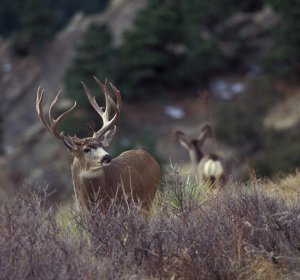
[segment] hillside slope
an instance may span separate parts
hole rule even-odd
[[[81,14],[77,14],[66,28],[60,32],[42,53],[21,58],[16,57],[11,53],[8,42],[0,42],[0,84],[2,101],[0,105],[0,112],[3,117],[3,145],[5,154],[1,158],[1,185],[11,189],[15,186],[24,182],[36,182],[37,179],[53,188],[60,189],[66,186],[70,189],[69,161],[65,159],[66,153],[62,144],[45,134],[37,118],[35,108],[35,94],[39,85],[46,89],[46,101],[50,101],[58,90],[62,89],[64,74],[71,60],[75,48],[84,32],[91,22],[108,24],[112,32],[115,44],[120,44],[122,32],[129,28],[138,10],[142,9],[148,1],[135,0],[128,3],[124,1],[113,1],[104,13],[87,17]]]

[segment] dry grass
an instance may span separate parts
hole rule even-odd
[[[253,280],[267,280],[274,279],[287,280],[291,279],[291,276],[287,270],[283,268],[279,268],[270,260],[262,256],[259,256],[251,258],[251,262],[243,269],[238,277],[238,279]]]
[[[269,193],[277,194],[283,197],[288,201],[293,201],[299,195],[300,191],[300,172],[296,171],[294,174],[290,174],[273,180],[266,180],[263,185],[264,189]]]

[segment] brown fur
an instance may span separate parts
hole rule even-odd
[[[114,199],[118,202],[123,201],[132,202],[130,201],[141,202],[142,210],[149,211],[160,181],[160,168],[155,159],[146,152],[142,150],[132,150],[125,152],[113,159],[110,165],[102,167],[99,171],[99,176],[92,178],[85,178],[82,176],[85,166],[82,165],[82,161],[75,157],[71,168],[76,192],[77,194],[80,205],[89,208],[90,203],[95,201],[96,196],[101,202],[101,208],[105,211],[107,210],[112,200]]]

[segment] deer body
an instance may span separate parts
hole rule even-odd
[[[36,109],[42,125],[54,136],[62,141],[68,149],[70,153],[74,158],[71,168],[76,201],[85,209],[89,209],[95,203],[100,204],[101,208],[106,212],[112,200],[119,202],[140,202],[143,210],[148,211],[150,207],[158,187],[160,180],[160,167],[154,158],[146,152],[141,150],[133,151],[127,151],[113,159],[104,149],[110,145],[116,131],[116,123],[120,116],[121,100],[120,92],[110,83],[110,86],[114,93],[116,101],[111,97],[107,83],[103,85],[98,79],[94,77],[105,96],[105,108],[99,106],[84,83],[82,83],[86,94],[90,103],[94,109],[102,119],[103,125],[98,131],[93,131],[93,135],[82,139],[75,136],[70,136],[63,132],[58,132],[58,126],[62,119],[75,109],[76,103],[68,110],[63,113],[55,120],[52,116],[52,110],[58,99],[60,92],[56,95],[49,108],[49,120],[46,122],[41,103],[43,98],[43,90],[38,89],[36,103]],[[114,114],[111,118],[111,108],[114,108]]]
[[[195,177],[198,182],[207,182],[213,186],[222,186],[226,183],[227,179],[224,161],[218,154],[212,153],[204,155],[202,151],[202,147],[207,137],[211,137],[212,133],[210,125],[205,125],[202,129],[200,135],[195,139],[188,139],[183,132],[179,131],[176,132],[175,135],[180,144],[188,151],[189,155],[192,165],[193,169],[193,173]]]
[[[83,168],[76,158],[75,158],[71,168],[76,192],[80,200],[80,204],[88,208],[91,202],[95,202],[95,198],[99,197],[101,200],[101,208],[106,211],[112,200],[120,202],[127,196],[127,202],[139,202],[140,199],[141,205],[144,210],[148,211],[150,207],[160,181],[160,167],[150,154],[142,150],[133,150],[131,151],[127,151],[112,160],[110,165],[94,170],[87,170]],[[147,165],[143,164],[146,160]]]

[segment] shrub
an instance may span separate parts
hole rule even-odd
[[[300,224],[297,218],[300,212],[299,204],[289,205],[280,197],[270,196],[257,188],[263,187],[259,184],[254,186],[231,188],[213,196],[206,196],[206,199],[198,203],[189,196],[181,196],[182,207],[174,209],[166,198],[173,195],[166,195],[169,191],[173,192],[174,184],[167,184],[164,189],[164,196],[152,211],[152,215],[145,219],[140,215],[135,205],[130,205],[126,208],[113,206],[112,211],[104,215],[95,210],[91,219],[82,218],[81,223],[91,235],[94,251],[99,262],[105,260],[109,263],[105,268],[104,276],[108,278],[118,278],[122,275],[133,276],[139,278],[156,278],[165,279],[176,278],[199,279],[240,279],[241,277],[259,279],[262,275],[280,278],[298,272],[299,261],[297,257],[299,253],[298,245],[300,241],[298,234]]]
[[[40,194],[27,186],[22,189],[15,197],[2,201],[0,212],[0,244],[1,248],[0,261],[0,271],[1,279],[84,279],[87,275],[96,280],[100,272],[93,261],[92,256],[88,253],[87,248],[83,241],[77,240],[73,237],[65,232],[57,223],[54,209],[46,207],[46,196]]]
[[[231,184],[228,188],[214,194],[205,193],[201,199],[191,199],[192,195],[180,195],[179,189],[183,187],[181,178],[175,173],[175,180],[169,180],[165,183],[164,192],[157,195],[162,197],[148,216],[142,215],[137,204],[123,205],[113,204],[106,214],[99,211],[99,205],[93,205],[89,213],[83,212],[71,219],[81,234],[74,234],[57,222],[54,209],[47,207],[43,198],[31,189],[25,188],[16,197],[2,201],[0,212],[0,274],[3,279],[84,279],[114,279],[127,278],[150,279],[154,278],[165,279],[175,278],[198,279],[289,279],[299,273],[300,222],[299,217],[300,213],[299,200],[295,200],[288,203],[279,196],[267,194],[263,189],[263,182],[256,181],[244,186]],[[170,205],[175,193],[180,199],[181,208]]]

